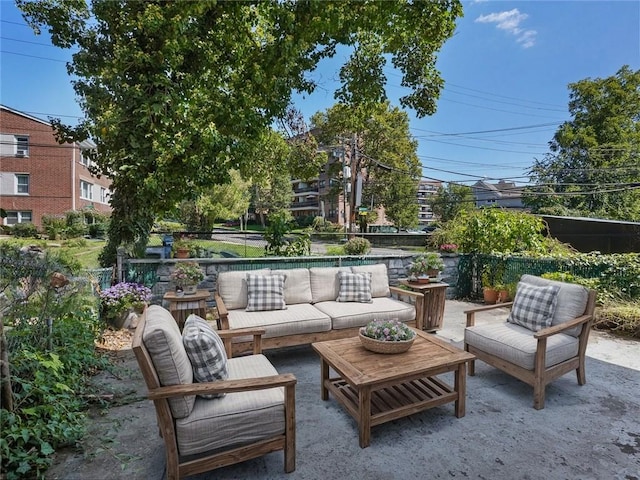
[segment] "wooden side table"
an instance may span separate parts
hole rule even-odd
[[[184,323],[189,314],[194,313],[206,320],[206,301],[211,295],[209,291],[205,289],[197,289],[196,294],[188,295],[178,296],[173,292],[167,292],[163,297],[163,299],[169,302],[169,310],[176,321],[181,330],[184,326]]]
[[[446,289],[449,285],[446,283],[440,282],[428,283],[424,284],[400,280],[400,283],[409,287],[414,291],[422,292],[424,297],[422,302],[416,303],[416,316],[422,318],[422,328],[428,332],[435,332],[443,327],[443,322],[446,293]]]

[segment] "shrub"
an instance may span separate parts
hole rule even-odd
[[[5,329],[11,373],[14,405],[11,412],[2,404],[0,432],[0,447],[3,478],[10,480],[20,478],[42,478],[56,447],[72,445],[83,436],[85,427],[85,404],[82,396],[86,392],[89,374],[97,367],[107,367],[106,359],[96,356],[94,343],[100,334],[97,312],[97,300],[82,282],[52,285],[53,272],[67,272],[53,256],[24,254],[13,248],[4,247],[0,256],[0,266],[3,272],[4,299],[0,299],[4,313],[3,322],[11,328]]]
[[[66,218],[62,215],[42,215],[42,225],[44,232],[50,240],[55,240],[60,236],[64,229],[66,225]]]
[[[38,233],[37,228],[34,224],[30,223],[18,223],[13,226],[11,231],[14,236],[20,238],[37,238],[39,237]]]
[[[371,243],[366,238],[360,237],[354,237],[346,242],[343,247],[345,254],[350,255],[362,255],[366,254],[371,251]]]

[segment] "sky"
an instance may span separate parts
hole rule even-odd
[[[481,179],[493,182],[502,179],[521,185],[528,183],[527,172],[536,159],[542,159],[549,150],[548,145],[559,125],[571,119],[568,109],[570,84],[581,80],[611,77],[624,65],[640,70],[640,0],[618,1],[577,1],[464,1],[464,16],[458,20],[455,34],[445,44],[438,54],[437,67],[445,83],[438,102],[437,113],[420,119],[408,108],[411,135],[418,141],[418,156],[423,166],[423,178],[470,185]],[[37,36],[27,27],[13,1],[0,0],[0,104],[45,119],[52,115],[72,124],[83,114],[77,104],[65,63],[71,58],[71,51],[51,46],[47,33]],[[346,52],[340,51],[334,59],[323,61],[311,76],[319,85],[312,95],[294,95],[294,104],[308,120],[316,112],[326,110],[336,103],[333,94],[336,89],[339,65],[346,59]],[[398,98],[408,92],[400,86],[401,75],[389,65],[385,70],[388,80],[387,93],[393,105],[399,106]]]

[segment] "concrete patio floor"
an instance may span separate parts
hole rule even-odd
[[[467,379],[466,417],[455,418],[452,403],[372,428],[371,447],[359,449],[356,423],[332,397],[325,403],[320,398],[318,357],[309,346],[269,351],[267,355],[281,373],[290,372],[296,375],[297,464],[294,473],[284,474],[282,452],[192,477],[199,480],[238,479],[338,480],[350,477],[380,480],[397,479],[620,479],[631,480],[640,478],[640,342],[616,338],[606,333],[593,331],[587,351],[587,384],[579,387],[574,374],[568,374],[548,386],[546,408],[539,411],[532,409],[533,393],[530,387],[478,361],[475,376]],[[166,478],[163,442],[158,436],[153,403],[143,398],[146,390],[131,351],[126,349],[114,359],[122,367],[115,376],[103,373],[95,380],[105,392],[113,392],[122,405],[93,411],[89,434],[79,449],[69,449],[57,453],[54,464],[47,474],[47,479],[120,480]],[[461,346],[465,317],[463,311],[476,304],[447,300],[444,327],[435,335]],[[498,312],[478,314],[478,321],[501,321],[507,311],[501,308]]]

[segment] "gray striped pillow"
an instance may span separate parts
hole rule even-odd
[[[248,299],[246,311],[258,311],[281,310],[286,309],[286,305],[284,297],[284,284],[286,276],[282,274],[263,275],[247,274],[247,279]]]
[[[339,294],[336,301],[341,302],[351,302],[372,303],[372,292],[371,288],[372,276],[371,272],[352,273],[344,271],[338,272],[339,284]]]
[[[228,378],[227,361],[227,357],[223,341],[214,329],[209,325],[207,321],[192,313],[185,322],[183,333],[183,343],[187,354],[192,365],[194,377],[198,382],[211,382],[217,380],[224,380]],[[205,398],[215,398],[223,396],[225,394],[209,394],[205,395],[199,395]]]
[[[557,302],[557,295],[560,287],[554,285],[544,286],[534,286],[519,281],[513,305],[507,321],[511,323],[517,324],[533,331],[537,331],[550,326],[552,321]]]

